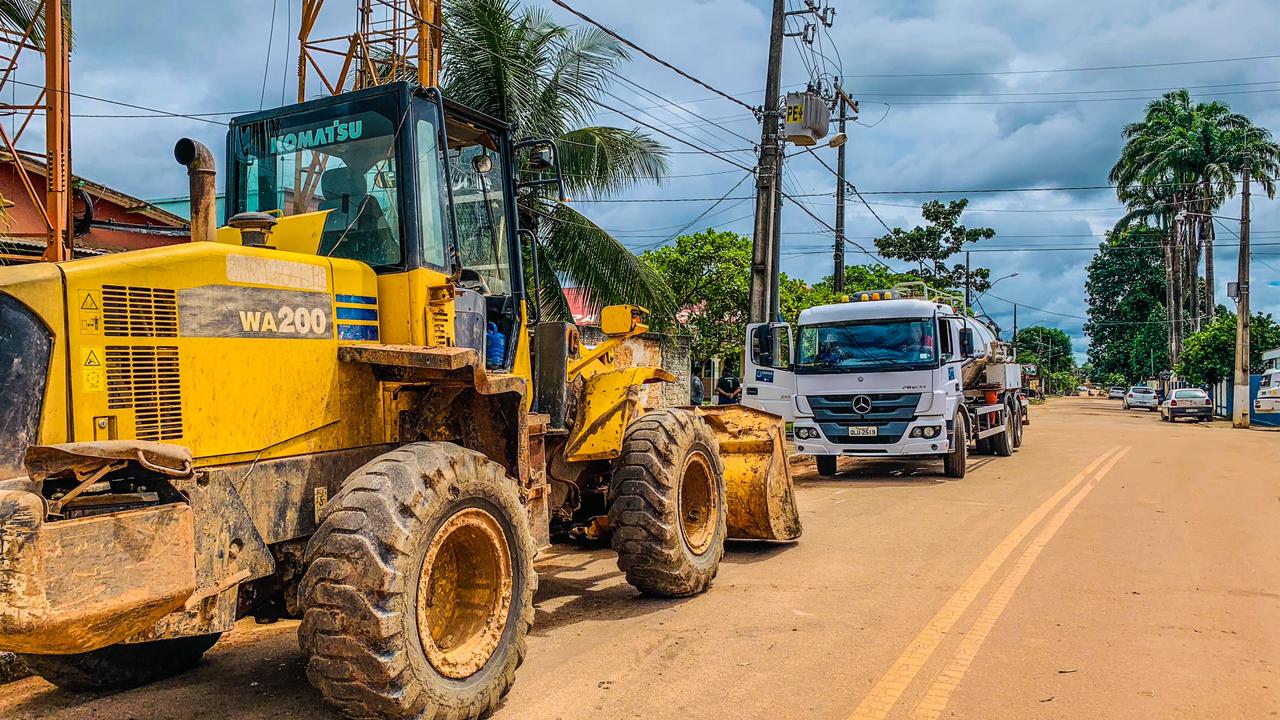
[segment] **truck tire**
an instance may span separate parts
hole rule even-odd
[[[1004,415],[1004,426],[1003,431],[990,437],[990,447],[995,456],[1008,457],[1013,455],[1015,439],[1014,417],[1012,408],[1006,405]]]
[[[1013,442],[1014,448],[1021,448],[1024,434],[1022,410],[1015,399],[1015,404],[1011,406],[1010,411],[1014,417],[1013,424]]]
[[[532,624],[537,578],[531,562],[535,551],[526,513],[515,483],[501,466],[481,454],[449,443],[423,442],[407,445],[378,457],[353,473],[324,509],[319,528],[308,543],[300,598],[304,613],[298,640],[308,658],[307,676],[326,699],[351,717],[397,719],[484,717],[495,709],[511,686],[526,649],[526,636]]]
[[[957,413],[954,423],[953,449],[943,458],[945,476],[956,479],[964,478],[967,470],[968,441],[967,436],[967,419],[963,413]]]
[[[837,456],[833,455],[817,455],[815,456],[818,475],[825,477],[830,477],[837,474],[838,460]]]
[[[221,633],[160,640],[133,644],[115,644],[94,651],[63,655],[42,655],[20,654],[19,656],[34,673],[58,687],[73,691],[123,690],[136,687],[183,672],[195,666],[205,652],[217,642]]]
[[[626,430],[621,456],[614,463],[608,517],[619,565],[629,583],[645,594],[669,597],[687,597],[707,590],[718,571],[727,531],[727,506],[722,463],[715,435],[702,419],[685,409],[664,409],[646,413]]]

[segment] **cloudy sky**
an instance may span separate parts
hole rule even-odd
[[[1139,118],[1145,102],[1169,88],[1190,87],[1196,99],[1218,99],[1273,130],[1280,130],[1280,59],[1222,60],[1280,54],[1275,38],[1280,4],[1266,0],[1159,1],[825,0],[837,9],[835,24],[812,49],[787,41],[783,84],[801,87],[814,76],[843,76],[846,89],[861,102],[861,123],[850,128],[848,176],[889,226],[918,224],[920,202],[965,194],[894,194],[905,192],[1103,185],[1120,148],[1122,124]],[[187,114],[251,111],[293,99],[299,0],[274,0],[261,0],[221,0],[203,3],[152,0],[145,13],[123,0],[75,3],[77,46],[71,62],[74,92]],[[752,184],[743,172],[721,158],[749,167],[760,128],[749,112],[638,56],[621,73],[652,95],[619,81],[602,100],[703,148],[735,151],[712,157],[671,141],[671,177],[660,186],[640,186],[618,199],[665,199],[673,202],[581,202],[578,208],[637,249],[658,243],[712,206],[690,198],[746,197]],[[1068,330],[1080,355],[1088,345],[1082,332],[1084,269],[1100,236],[1119,217],[1112,190],[971,194],[965,223],[993,227],[998,236],[974,247],[973,264],[990,267],[994,278],[1016,273],[980,301],[1003,328],[1011,327],[1012,302],[1020,303],[1019,325],[1042,323]],[[766,0],[577,0],[571,4],[696,76],[754,106],[761,103],[768,32]],[[227,115],[210,116],[211,122],[161,117],[89,117],[145,113],[79,96],[73,100],[73,158],[76,173],[146,199],[184,193],[185,177],[170,155],[174,141],[185,134],[200,138],[221,154]],[[830,273],[831,234],[793,204],[784,208],[783,271],[811,280]],[[1273,203],[1260,196],[1254,204],[1254,306],[1280,312],[1280,213]],[[804,154],[788,161],[786,189],[829,223],[834,221],[834,176],[816,160]],[[729,199],[695,224],[750,233],[752,201]],[[849,205],[847,236],[868,248],[883,229],[866,207]],[[354,0],[330,0],[317,32],[347,33],[354,29]],[[1233,249],[1217,250],[1220,299],[1237,262]],[[628,119],[602,111],[598,122],[633,128]],[[823,149],[817,153],[834,167],[835,150]],[[567,23],[574,19],[553,5],[553,14]],[[1238,218],[1238,202],[1221,213]],[[1236,239],[1220,227],[1220,242]],[[853,250],[849,263],[865,261]]]

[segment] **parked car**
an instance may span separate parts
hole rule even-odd
[[[1126,410],[1138,408],[1142,408],[1151,411],[1156,411],[1159,405],[1156,389],[1146,386],[1133,386],[1128,390],[1123,399],[1123,406]]]
[[[1253,413],[1273,413],[1280,412],[1280,369],[1273,368],[1268,370],[1262,375],[1258,394],[1254,402]]]
[[[1160,406],[1161,419],[1170,422],[1174,422],[1180,417],[1189,417],[1197,422],[1211,418],[1212,412],[1211,402],[1208,396],[1203,390],[1196,388],[1184,388],[1173,391],[1170,398]]]
[[[1126,391],[1125,387],[1115,386],[1108,389],[1108,399],[1125,399]]]

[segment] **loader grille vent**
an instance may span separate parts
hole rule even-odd
[[[105,350],[108,403],[110,409],[133,409],[137,439],[155,441],[169,440],[182,437],[182,416],[178,348],[174,346],[107,346]]]
[[[111,337],[177,337],[178,330],[176,291],[169,289],[104,285],[102,291],[103,313],[103,324],[105,335]]]

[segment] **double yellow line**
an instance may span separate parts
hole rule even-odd
[[[1016,549],[1064,499],[1075,492],[1031,541],[978,615],[971,628],[913,710],[912,717],[918,720],[934,720],[941,715],[977,653],[1040,553],[1083,499],[1128,451],[1129,447],[1113,447],[1105,452],[1039,506],[999,543],[911,642],[850,716],[850,720],[884,720],[898,704],[903,694],[932,657],[947,634]]]

